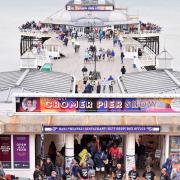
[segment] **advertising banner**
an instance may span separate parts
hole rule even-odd
[[[123,133],[127,132],[132,133],[156,133],[160,132],[160,127],[158,126],[44,126],[43,129],[44,133]]]
[[[80,97],[72,97],[74,98],[68,97],[16,97],[16,112],[45,112],[49,113],[66,112],[77,112],[84,113],[82,112],[97,113],[95,112],[102,113],[110,112],[117,113],[115,112],[126,113],[132,113],[130,112],[139,113],[180,113],[180,98],[102,98],[92,97],[88,98]]]
[[[126,155],[126,170],[128,173],[131,169],[132,171],[132,167],[135,166],[135,155]]]
[[[22,168],[26,169],[30,167],[29,158],[29,136],[27,135],[14,135],[13,138],[14,157],[14,168],[17,169],[22,169]]]
[[[180,166],[180,136],[171,136],[170,139],[170,153],[169,155],[172,160],[173,166],[173,168],[179,168]]]
[[[11,168],[11,136],[9,135],[0,135],[0,162],[2,162],[3,168]]]
[[[67,6],[67,10],[70,11],[112,11],[114,9],[112,5],[108,6],[102,5],[75,5],[73,6]]]

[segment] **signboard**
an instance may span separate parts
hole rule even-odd
[[[156,133],[160,132],[160,126],[44,126],[43,129],[44,133],[123,133],[127,132],[132,133]]]
[[[3,168],[11,168],[11,136],[9,135],[1,135],[0,138],[0,162],[2,162]]]
[[[135,166],[135,155],[126,155],[126,172],[130,172],[128,171],[132,170],[132,167]]]
[[[71,5],[73,6],[68,5],[67,8],[68,11],[111,11],[113,10],[113,6],[111,5],[112,6],[102,5]]]
[[[29,136],[27,135],[14,135],[13,138],[14,157],[14,168],[17,169],[24,169],[22,168],[26,169],[30,167],[29,158]]]
[[[74,157],[65,157],[65,167],[67,167],[71,168],[72,166],[72,164]]]
[[[180,98],[107,98],[101,97],[103,98],[93,97],[56,97],[16,97],[16,112],[35,112],[54,113],[61,112],[72,113],[77,112],[81,113],[85,112],[94,113],[98,112],[99,113],[105,113],[109,112],[131,113],[131,112],[136,113],[180,113]]]

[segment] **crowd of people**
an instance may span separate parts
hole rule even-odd
[[[151,23],[150,22],[146,23],[141,22],[140,26],[141,32],[143,32],[147,30],[150,31],[160,32],[161,31],[161,27],[155,24]]]
[[[65,153],[65,146],[58,152],[55,145],[52,141],[49,147],[48,156],[41,165],[36,167],[34,174],[34,179],[38,179],[44,176],[47,179],[76,180],[86,180],[95,179],[100,180],[106,177],[112,177],[115,179],[122,179],[125,175],[125,171],[123,167],[123,155],[121,149],[118,147],[122,140],[119,135],[118,137],[114,136],[111,137],[107,135],[98,137],[94,135],[83,135],[80,144],[76,138],[74,141],[74,158],[69,165],[65,167],[65,161],[64,157]]]
[[[65,156],[65,151],[66,147],[64,146],[60,149],[56,147],[54,141],[51,141],[49,147],[48,152],[46,157],[41,157],[41,161],[37,164],[33,174],[33,180],[40,180],[44,179],[51,180],[104,180],[102,179],[111,180],[136,180],[140,179],[145,180],[157,180],[157,176],[158,170],[154,171],[153,164],[147,164],[140,167],[138,162],[137,164],[138,170],[134,164],[127,173],[124,166],[124,156],[122,148],[123,141],[122,136],[118,135],[83,135],[79,142],[75,137],[74,142],[74,158],[67,162]],[[160,174],[160,180],[180,180],[180,168],[173,169],[172,160],[168,157],[166,161],[162,166]],[[3,180],[19,179],[19,178],[5,173],[2,163],[0,161],[0,179]],[[143,146],[139,145],[140,153],[144,154],[143,153]],[[142,159],[139,160],[142,161]]]
[[[115,52],[112,48],[112,50],[108,48],[106,51],[104,48],[100,48],[98,51],[95,46],[91,46],[85,50],[84,61],[84,63],[90,63],[95,61],[95,60],[97,61],[106,60],[106,57],[109,62],[114,62],[115,54]]]
[[[83,74],[83,80],[81,84],[81,81],[77,81],[75,88],[75,93],[108,93],[113,93],[114,91],[114,86],[116,83],[116,82],[112,75],[109,75],[109,76],[105,78],[105,77],[101,80],[92,80],[93,74],[92,70],[89,74],[89,76],[87,73],[88,71],[86,67],[84,66],[82,69],[84,73]]]
[[[48,26],[39,21],[40,22],[31,21],[27,21],[27,22],[23,24],[19,27],[20,31],[32,31],[32,30],[36,31],[40,31],[44,33],[53,31],[58,33],[68,31],[70,36],[78,36],[79,31],[75,28],[66,28],[66,26],[64,25],[52,25],[54,24],[48,25]],[[114,33],[120,32],[123,33],[128,33],[126,32],[133,33],[138,33],[138,27],[139,26],[131,24],[133,25],[129,25],[128,29],[117,29],[113,30],[113,29],[107,27],[105,28],[93,28],[94,33],[88,32],[87,32],[89,41],[92,41],[92,38],[98,38],[100,41],[100,43],[102,39],[112,39],[110,38],[114,37]],[[159,32],[163,29],[161,27],[156,24],[151,23],[149,22],[145,23],[140,21],[140,28],[141,32],[148,31],[154,31]],[[95,37],[94,35],[95,33]]]

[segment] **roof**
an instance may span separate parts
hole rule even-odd
[[[121,89],[122,92],[130,94],[131,93],[137,93],[141,94],[152,93],[159,94],[164,93],[168,93],[170,92],[175,93],[179,92],[180,88],[180,72],[177,72],[169,70],[153,70],[155,71],[138,72],[124,75],[119,77],[119,78],[121,85],[120,87],[124,89]]]
[[[21,59],[35,59],[36,58],[33,52],[29,50],[27,50],[26,53],[24,53],[21,57]]]
[[[12,101],[12,94],[15,93],[25,92],[38,93],[70,93],[72,92],[73,82],[73,77],[67,74],[58,72],[44,72],[37,70],[32,70],[26,69],[28,70],[22,71],[21,71],[0,72],[0,102],[7,102]]]
[[[42,23],[59,24],[63,24],[79,26],[79,24],[77,25],[77,23],[82,20],[85,26],[89,21],[91,24],[91,21],[96,20],[97,22],[96,26],[102,26],[110,23],[111,24],[128,24],[135,23],[135,24],[139,23],[138,19],[129,19],[127,14],[123,11],[118,9],[116,9],[112,11],[73,11],[69,11],[64,8],[64,9],[59,10],[59,11],[43,20]],[[80,25],[83,25],[81,21],[81,23]],[[97,23],[100,22],[100,24]],[[89,27],[91,25],[90,23]]]
[[[48,45],[52,46],[53,45],[58,46],[62,46],[62,41],[61,41],[54,37],[51,38],[45,41],[43,45]]]
[[[123,44],[126,45],[133,45],[142,46],[140,43],[131,37],[128,37],[124,39]]]
[[[98,4],[98,0],[81,0],[81,4],[84,5],[97,5]],[[102,4],[110,5],[114,5],[114,0],[103,0],[106,2]],[[72,0],[68,2],[67,5],[74,5],[75,4],[75,0]]]
[[[158,60],[173,60],[173,56],[166,50],[165,49],[161,52],[160,53],[157,57]]]

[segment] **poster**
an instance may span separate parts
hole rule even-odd
[[[11,168],[11,136],[9,135],[1,135],[0,138],[0,162],[2,162],[3,168]]]
[[[26,169],[30,167],[29,158],[29,136],[27,135],[14,135],[13,137],[13,141],[14,157],[14,168],[17,169],[24,169],[22,168]]]
[[[173,164],[173,167],[179,167],[180,165],[180,136],[171,136],[170,139],[170,156],[172,160]]]
[[[65,167],[67,167],[71,168],[72,167],[72,163],[74,158],[72,157],[65,157]]]
[[[86,97],[88,98],[82,97],[16,97],[16,112],[20,113],[23,112],[45,112],[49,113],[66,112],[66,113],[73,112],[77,112],[81,113],[85,112],[94,113],[114,113],[118,112],[123,113],[133,113],[131,112],[138,113],[180,113],[180,98],[118,98],[120,97],[114,98],[108,98]]]
[[[135,166],[135,155],[126,155],[126,172],[130,172],[128,171],[132,170],[132,167]]]

